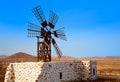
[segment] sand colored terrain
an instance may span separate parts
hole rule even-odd
[[[97,64],[98,74],[103,75],[115,75],[120,76],[120,60],[97,60]]]

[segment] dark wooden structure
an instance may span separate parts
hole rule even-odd
[[[66,37],[63,29],[65,28],[61,28],[57,30],[54,30],[54,28],[58,19],[58,16],[52,11],[50,11],[49,17],[49,21],[47,22],[44,15],[42,10],[40,6],[36,6],[38,7],[34,7],[32,10],[32,11],[40,23],[41,25],[41,27],[30,22],[28,22],[28,37],[36,37],[37,39],[37,53],[38,61],[50,62],[51,60],[51,45],[52,43],[54,47],[57,54],[59,58],[62,56],[62,53],[59,48],[55,40],[52,36],[57,37],[55,38],[59,38],[63,40],[66,40]]]

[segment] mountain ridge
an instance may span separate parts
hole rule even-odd
[[[37,56],[35,56],[22,52],[19,52],[15,53],[9,56],[3,56],[5,55],[2,56],[1,54],[0,58],[1,56],[0,61],[1,62],[11,62],[9,63],[14,62],[37,62]],[[97,56],[93,57],[86,57],[76,58],[69,56],[62,56],[60,59],[56,56],[52,56],[52,61],[68,61],[81,60],[92,60],[105,59],[116,59],[120,60],[120,56],[109,56],[101,57]]]

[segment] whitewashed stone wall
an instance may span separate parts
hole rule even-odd
[[[45,63],[40,62],[36,63],[37,62],[26,62],[24,63],[11,63],[6,70],[5,78],[4,82],[35,82],[40,74],[41,72],[41,68],[42,70],[41,66]]]
[[[40,75],[38,79],[38,82],[45,82],[43,81],[48,82],[60,82],[62,79],[62,81],[77,80],[81,80],[81,76],[82,78],[81,73],[81,62],[58,62],[60,63],[52,62],[48,62],[50,63],[45,63],[43,70],[42,68],[42,73]],[[61,72],[61,76],[60,74]]]
[[[83,66],[82,71],[82,80],[93,80],[97,79],[97,73],[96,62],[94,61],[81,61]]]
[[[94,61],[76,61],[72,62],[32,62],[16,63],[11,63],[6,70],[5,79],[4,81],[7,82],[55,82],[68,81],[72,81],[89,80],[93,80],[97,79],[96,62]]]

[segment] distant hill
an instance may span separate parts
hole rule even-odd
[[[97,56],[93,57],[88,57],[76,58],[78,60],[120,60],[120,56],[106,56],[102,57]]]
[[[26,53],[20,52],[13,54],[7,57],[0,59],[0,62],[5,63],[5,62],[9,63],[14,62],[21,62],[32,61],[36,61],[38,59],[34,56],[30,55]]]
[[[3,56],[5,55],[2,56],[1,54],[0,59],[0,63],[6,63],[19,62],[36,62],[37,61],[37,57],[35,56],[33,56],[29,54],[21,52],[20,52],[13,54],[9,56]],[[112,56],[100,57],[96,56],[94,57],[90,57],[76,58],[68,56],[62,56],[60,59],[56,56],[52,56],[52,61],[68,61],[81,60],[97,60],[106,59],[104,60],[109,59],[113,59],[117,60],[115,59],[120,60],[120,56]]]
[[[52,61],[71,61],[77,59],[69,56],[61,56],[60,60],[57,56],[52,56]]]
[[[19,53],[15,53],[9,56],[5,57],[1,59],[0,58],[0,63],[6,63],[19,62],[36,62],[37,61],[37,57],[35,56],[33,56],[29,54],[21,52],[17,52]],[[60,59],[56,56],[52,56],[52,61],[68,61],[75,60],[75,58],[68,56],[62,56]]]
[[[110,58],[113,59],[114,58],[115,59],[120,58],[120,56],[106,56],[106,58]]]
[[[6,57],[9,58],[29,58],[36,57],[29,54],[21,52],[17,52],[19,53],[15,53],[10,56]]]
[[[120,56],[106,56],[104,57],[94,57],[92,58],[101,59],[116,59],[114,60],[119,59],[120,59]]]
[[[6,55],[0,55],[0,59],[7,57]]]

